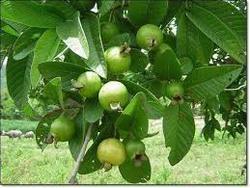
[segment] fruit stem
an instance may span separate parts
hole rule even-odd
[[[131,49],[127,43],[125,42],[120,48],[120,53],[122,54],[126,54],[130,53]]]
[[[76,161],[75,163],[69,179],[68,183],[72,184],[76,184],[77,183],[76,176],[79,169],[81,163],[84,157],[86,152],[87,146],[91,138],[91,134],[92,128],[93,125],[89,125],[85,138],[83,144]]]

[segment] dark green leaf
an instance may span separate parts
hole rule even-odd
[[[57,24],[64,20],[61,17],[45,7],[34,2],[28,1],[15,1],[3,0],[5,1],[1,1],[1,18],[23,24],[31,27],[48,28],[55,28]]]
[[[75,13],[72,19],[66,21],[61,23],[56,27],[56,31],[61,40],[63,40],[66,45],[75,53],[81,57],[85,59],[88,59],[89,57],[89,47],[86,36],[82,27],[80,20],[80,13],[78,12],[76,13]]]
[[[145,138],[148,132],[148,121],[147,116],[144,109],[144,106],[146,102],[146,97],[144,93],[143,92],[139,92],[132,98],[130,102],[122,112],[121,114],[116,121],[115,125],[121,137],[121,138],[125,138],[132,132],[136,137],[141,139]]]
[[[215,0],[217,1],[205,1],[201,3],[197,1],[199,3],[192,3],[190,10],[186,14],[187,16],[193,23],[195,25],[215,43],[221,48],[225,51],[229,53],[234,59],[241,63],[245,63],[245,40],[244,38],[246,34],[246,21],[242,14],[234,7],[230,5],[225,1],[221,1]]]
[[[172,166],[180,162],[190,149],[194,137],[195,131],[195,126],[192,112],[189,105],[185,103],[177,105],[171,105],[167,107],[163,118],[163,130],[165,139],[165,143],[166,147],[170,147],[171,149],[170,153],[168,157],[169,161]]]
[[[162,0],[155,1],[153,0],[141,0],[139,1],[129,1],[128,12],[128,17],[129,19],[134,25],[139,26],[146,24],[152,24],[159,25],[163,19],[167,12],[168,5],[168,1]]]
[[[183,14],[179,17],[178,23],[177,38],[177,53],[178,57],[182,58],[183,57],[187,57],[191,59],[195,66],[209,65],[208,64],[210,59],[213,52],[214,45],[212,41],[209,39],[197,28],[193,24],[186,16],[187,15]]]
[[[188,75],[184,82],[185,91],[187,95],[191,96],[193,99],[200,100],[213,97],[217,95],[221,92],[237,78],[241,71],[241,66],[235,65],[225,65],[223,66],[212,66],[197,68],[193,70],[191,74]]]
[[[106,65],[104,58],[104,51],[103,46],[101,41],[100,32],[100,24],[97,16],[96,16],[92,14],[88,14],[82,21],[83,28],[85,32],[88,42],[89,48],[91,49],[90,52],[88,60],[86,62],[90,69],[94,71],[101,76],[101,77],[106,78],[107,74],[107,70]]]
[[[9,54],[8,59],[6,70],[7,81],[7,85],[9,93],[11,97],[14,101],[17,106],[17,107],[22,108],[28,101],[28,95],[30,88],[31,84],[30,83],[30,71],[32,59],[32,55],[29,56],[24,59],[17,61],[16,61],[12,58],[12,54]]]
[[[84,110],[84,116],[86,121],[90,123],[93,123],[99,120],[103,115],[103,109],[100,105],[98,100],[96,99],[88,99],[85,101]]]
[[[134,161],[133,161],[128,158],[127,159],[123,164],[119,166],[119,170],[123,178],[127,181],[131,183],[144,183],[150,180],[151,174],[151,168],[149,159],[145,154],[146,160],[142,162],[141,166],[138,167],[134,165]]]
[[[153,68],[153,72],[155,73],[156,77],[162,80],[172,80],[172,79],[176,80],[180,79],[182,74],[181,72],[181,68],[180,63],[175,54],[173,50],[168,46],[163,52],[157,52],[157,53],[154,59]]]
[[[99,14],[102,16],[106,15],[113,7],[114,3],[115,5],[115,0],[104,0],[102,1],[101,2],[101,6],[99,10]]]
[[[144,71],[146,66],[149,64],[149,60],[147,56],[139,50],[137,49],[132,49],[130,53],[131,55],[131,61],[130,70],[134,72],[142,72]]]
[[[71,88],[72,88],[71,80],[74,79],[76,80],[80,74],[84,72],[86,70],[81,66],[70,63],[56,62],[47,62],[39,65],[39,70],[42,75],[46,80],[50,80],[56,77],[61,77],[62,81],[62,85],[64,89],[68,90]]]
[[[135,36],[133,34],[127,33],[123,33],[121,34],[115,35],[115,36],[111,38],[111,40],[107,43],[109,44],[105,45],[105,48],[107,48],[115,46],[120,46],[125,44],[123,43],[127,43],[130,46],[136,46],[135,41]]]
[[[180,11],[181,7],[181,5],[182,5],[184,1],[180,0],[168,0],[168,8],[167,13],[164,18],[162,22],[163,26],[167,25],[176,15]]]
[[[36,44],[34,51],[34,57],[31,68],[31,82],[33,87],[36,87],[40,78],[40,74],[38,68],[39,64],[49,61],[53,60],[53,59],[56,54],[58,47],[60,43],[60,40],[57,35],[55,29],[47,29],[39,39]]]

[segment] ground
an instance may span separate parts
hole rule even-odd
[[[205,142],[200,136],[200,130],[199,125],[196,131],[195,139],[190,151],[181,162],[173,167],[169,163],[167,159],[169,150],[164,147],[164,141],[160,125],[153,125],[153,131],[160,130],[159,134],[154,137],[145,139],[147,153],[151,160],[151,164],[152,172],[151,179],[147,184],[246,184],[246,179],[245,175],[241,176],[242,167],[245,163],[245,152],[246,142],[245,135],[239,135],[236,139],[228,138],[221,139],[221,133],[217,133],[214,141]],[[35,139],[10,139],[5,137],[1,137],[1,183],[6,184],[62,184],[66,182],[72,168],[73,160],[67,147],[67,143],[59,143],[59,149],[56,149],[52,146],[47,147],[43,153],[36,145]],[[101,170],[92,174],[78,176],[78,182],[82,184],[122,184],[127,182],[122,179],[116,166],[115,168],[108,172]]]

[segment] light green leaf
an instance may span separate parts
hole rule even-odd
[[[93,99],[88,99],[85,101],[84,110],[84,116],[86,121],[90,123],[93,123],[99,120],[103,115],[103,108],[101,107],[99,102],[95,98]]]
[[[3,0],[5,1],[1,1],[1,18],[11,21],[23,24],[31,27],[48,28],[55,28],[57,24],[63,21],[63,19],[58,15],[54,13],[50,10],[43,6],[31,1],[15,1]]]
[[[61,40],[75,53],[81,57],[85,59],[88,59],[89,57],[89,46],[83,29],[80,20],[80,13],[78,12],[75,14],[74,14],[73,18],[64,22],[59,24],[56,28],[56,31]]]
[[[52,60],[56,54],[58,47],[60,43],[60,40],[57,35],[55,29],[47,29],[39,39],[36,44],[34,51],[34,58],[32,63],[31,72],[31,82],[33,87],[36,87],[40,78],[40,74],[38,69],[38,65],[41,63]]]
[[[187,77],[184,82],[185,92],[185,94],[190,96],[194,99],[196,100],[200,100],[213,97],[217,95],[221,92],[237,78],[241,71],[241,66],[235,65],[224,65],[222,66],[214,66],[202,67],[194,69]]]
[[[189,105],[185,103],[178,105],[171,105],[167,107],[165,113],[163,117],[163,131],[165,139],[165,143],[166,147],[170,147],[171,149],[170,153],[168,157],[169,161],[172,166],[180,162],[190,149],[194,137],[195,131],[195,126],[192,112]]]
[[[190,10],[186,14],[188,18],[192,21],[195,26],[199,28],[202,32],[221,48],[232,56],[236,60],[241,63],[245,63],[245,39],[244,41],[245,36],[246,28],[245,30],[246,23],[245,18],[240,14],[238,10],[227,3],[223,1],[205,1],[201,3],[192,3]]]
[[[87,37],[88,43],[91,50],[89,55],[89,59],[86,62],[86,63],[90,69],[94,71],[99,75],[104,78],[108,77],[107,76],[107,71],[106,64],[104,58],[104,51],[103,46],[101,41],[100,30],[100,25],[98,17],[93,14],[89,14],[85,16],[85,17],[82,21],[83,28]]]

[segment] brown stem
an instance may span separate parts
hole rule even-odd
[[[91,138],[91,134],[92,126],[94,125],[89,125],[87,133],[85,138],[83,144],[76,161],[75,163],[69,179],[68,183],[72,184],[76,184],[77,183],[76,176],[80,166],[81,162],[84,157],[86,152],[87,146]]]

